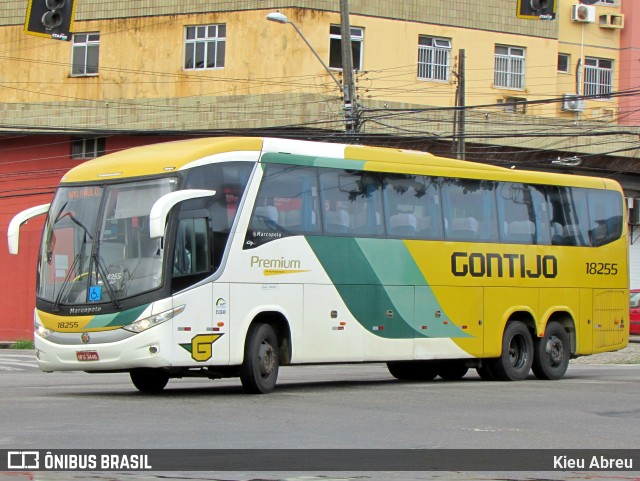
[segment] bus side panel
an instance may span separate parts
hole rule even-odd
[[[593,321],[591,313],[593,312],[593,289],[589,288],[582,288],[580,291],[580,312],[579,319],[575,319],[577,342],[575,354],[584,355],[593,353]]]
[[[593,289],[593,341],[594,353],[610,351],[624,348],[627,344],[629,324],[629,298],[628,291],[621,289]]]
[[[243,360],[246,337],[251,323],[260,315],[264,313],[279,313],[288,321],[291,334],[292,362],[297,362],[300,355],[298,351],[302,342],[303,294],[303,284],[293,284],[278,283],[276,279],[295,274],[281,274],[273,276],[274,280],[265,277],[265,283],[231,283],[230,288],[229,303],[232,315],[232,327],[229,338],[230,344],[230,365],[240,365]],[[314,346],[315,352],[322,352],[325,346],[319,344]]]
[[[330,285],[306,284],[304,288],[304,322],[303,333],[300,346],[295,345],[297,353],[296,362],[355,362],[364,360],[363,348],[364,350],[363,339],[364,331],[362,327],[353,317],[334,286]]]
[[[174,307],[185,305],[185,311],[173,320],[173,338],[171,358],[173,365],[194,367],[200,365],[210,365],[214,364],[223,365],[227,364],[229,355],[228,338],[226,331],[227,326],[216,327],[213,322],[215,302],[219,299],[225,299],[229,287],[224,284],[208,284],[176,294],[174,298]],[[214,332],[214,328],[221,329]]]
[[[484,334],[486,330],[483,313],[483,288],[479,287],[445,286],[433,286],[433,292],[442,308],[428,311],[419,307],[422,296],[419,289],[416,299],[418,320],[423,333],[430,338],[447,338],[451,339],[447,353],[432,354],[431,358],[453,358],[482,357],[484,353]],[[416,353],[417,357],[425,357]],[[416,351],[420,350],[417,344]],[[416,342],[426,344],[422,341]]]

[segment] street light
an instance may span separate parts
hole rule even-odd
[[[293,21],[289,20],[287,16],[279,12],[275,12],[267,14],[266,19],[273,22],[283,24],[290,24],[295,30],[312,52],[339,88],[343,95],[345,103],[345,112],[347,119],[346,130],[352,130],[354,124],[353,113],[348,88],[339,81],[322,59]]]

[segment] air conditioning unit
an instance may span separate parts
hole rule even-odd
[[[582,112],[584,109],[584,100],[577,95],[573,94],[565,94],[563,97],[562,110],[567,111],[578,112]]]
[[[581,4],[572,5],[572,10],[571,19],[573,22],[588,23],[594,23],[596,19],[596,9],[594,6]]]

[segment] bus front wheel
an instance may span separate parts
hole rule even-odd
[[[279,367],[279,357],[277,337],[271,325],[259,323],[252,326],[249,330],[245,347],[244,360],[240,368],[240,379],[245,392],[253,394],[264,394],[272,392],[275,387],[278,375]]]
[[[550,322],[547,326],[543,337],[535,339],[534,344],[535,356],[533,362],[532,369],[535,375],[538,379],[549,380],[557,380],[563,377],[568,367],[570,356],[570,344],[569,337],[563,326],[556,322]]]
[[[527,327],[521,321],[512,321],[507,326],[503,335],[501,356],[493,360],[490,370],[498,381],[517,381],[526,379],[531,369],[534,355],[532,337]]]
[[[169,377],[167,373],[159,369],[147,368],[138,368],[140,369],[135,369],[130,372],[130,376],[133,384],[140,391],[146,393],[157,393],[162,392],[168,382]]]

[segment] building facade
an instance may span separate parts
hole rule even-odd
[[[359,133],[346,135],[342,93],[341,20],[339,0],[228,0],[223,2],[151,0],[76,0],[74,33],[68,43],[24,34],[25,0],[6,0],[1,18],[0,129],[0,227],[5,232],[12,215],[26,207],[48,202],[63,171],[87,159],[132,146],[193,136],[255,134],[385,144],[419,149],[502,165],[612,176],[622,182],[630,198],[640,198],[639,132],[640,120],[640,26],[640,6],[633,0],[605,0],[588,7],[575,0],[558,0],[554,20],[517,18],[519,0],[401,0],[350,0],[349,8]],[[8,295],[1,302],[12,317],[0,320],[0,339],[30,338],[40,221],[32,221],[22,236],[20,256],[9,257],[4,235],[0,241],[0,260],[12,274],[1,281]],[[278,11],[293,22],[304,38],[291,25],[268,22],[265,15]],[[637,276],[640,284],[640,251]]]

